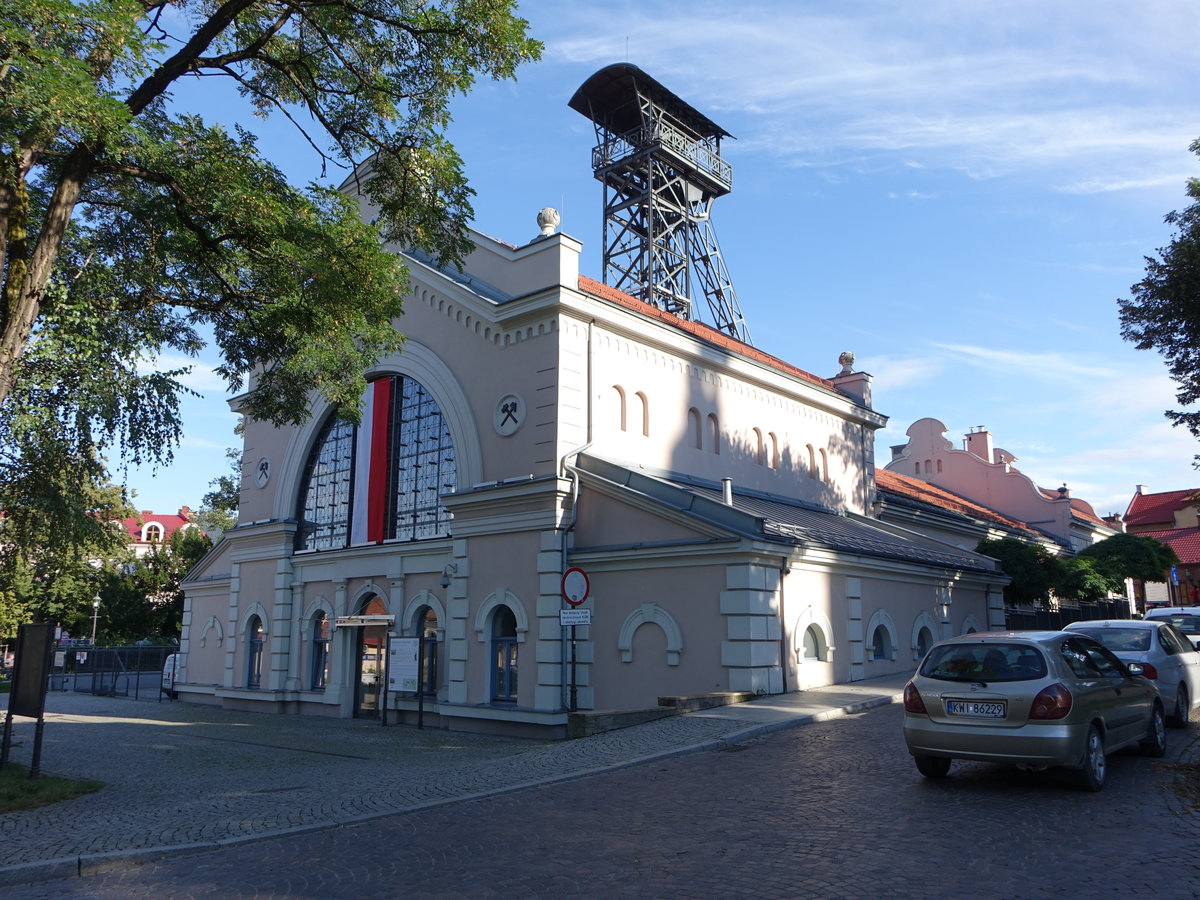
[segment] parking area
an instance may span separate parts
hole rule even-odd
[[[105,869],[85,877],[6,889],[6,900],[30,900],[47,896],[112,898],[237,897],[393,897],[401,894],[446,897],[963,897],[1197,897],[1200,812],[1173,785],[1200,762],[1200,726],[1172,731],[1168,756],[1156,761],[1126,751],[1111,758],[1110,782],[1101,794],[1081,793],[1060,773],[1029,774],[986,764],[955,763],[947,780],[922,779],[903,747],[900,706],[892,704],[799,728],[764,733],[713,749],[563,781],[287,836]]]

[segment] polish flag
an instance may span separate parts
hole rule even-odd
[[[364,408],[362,420],[357,430],[355,448],[355,477],[351,534],[351,544],[380,543],[384,540],[387,504],[390,419],[392,379],[382,378],[368,384],[364,397]]]

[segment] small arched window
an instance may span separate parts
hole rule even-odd
[[[516,703],[518,693],[518,651],[516,619],[512,610],[506,606],[498,606],[493,614],[492,627],[492,651],[493,665],[492,688],[492,700],[496,702]]]
[[[931,647],[933,642],[933,636],[929,628],[923,627],[919,630],[916,649],[917,659],[923,659]]]
[[[805,631],[803,638],[803,658],[807,661],[825,661],[827,657],[827,644],[820,628],[814,624],[810,624]]]
[[[330,659],[329,652],[329,621],[325,611],[318,611],[311,620],[311,679],[310,686],[312,690],[323,691],[328,684]]]
[[[768,464],[770,468],[778,470],[780,466],[780,453],[779,440],[777,436],[774,432],[770,432],[768,435],[770,445],[769,450],[770,454]]]
[[[819,452],[820,466],[820,472],[819,477],[822,482],[826,483],[829,481],[828,458],[827,451],[822,447]]]
[[[616,396],[618,417],[618,423],[619,430],[623,432],[627,431],[627,399],[624,389],[619,385],[613,385],[613,390]]]
[[[431,607],[424,607],[417,612],[418,634],[420,641],[420,674],[423,693],[427,695],[436,694],[438,687],[438,635],[439,625],[436,612]]]
[[[146,523],[143,529],[143,541],[151,543],[159,543],[163,542],[165,534],[165,530],[162,524],[156,522]]]
[[[711,412],[707,417],[709,442],[709,445],[713,453],[719,455],[721,451],[720,430],[718,417]]]
[[[638,391],[636,394],[640,401],[642,417],[641,425],[642,429],[642,435],[648,438],[650,431],[650,418],[648,397],[644,392]]]
[[[882,625],[878,625],[875,629],[872,636],[872,653],[873,659],[877,661],[886,660],[891,660],[893,656],[891,639],[887,628]]]
[[[257,616],[252,616],[247,625],[247,654],[246,658],[247,672],[246,684],[248,688],[257,689],[261,687],[263,649],[265,638],[265,630],[261,619]]]
[[[693,447],[698,450],[703,448],[703,438],[700,413],[694,406],[688,410],[688,430],[691,442]]]
[[[753,430],[755,445],[755,459],[758,465],[766,465],[766,450],[764,434],[759,428],[754,427]]]

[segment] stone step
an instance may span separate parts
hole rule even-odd
[[[618,710],[593,710],[573,712],[568,715],[567,738],[572,739],[585,737],[677,715],[680,711],[673,708],[660,706],[640,709]]]
[[[681,712],[688,712],[714,708],[737,703],[747,702],[756,698],[755,694],[751,692],[712,692],[703,694],[668,697],[658,697],[658,704],[663,707],[673,708]]]

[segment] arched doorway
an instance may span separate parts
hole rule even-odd
[[[355,680],[356,690],[354,712],[355,717],[377,717],[380,712],[380,699],[383,688],[387,642],[387,625],[364,625],[357,628],[356,676]],[[386,605],[380,597],[373,595],[362,606],[360,616],[387,615]]]

